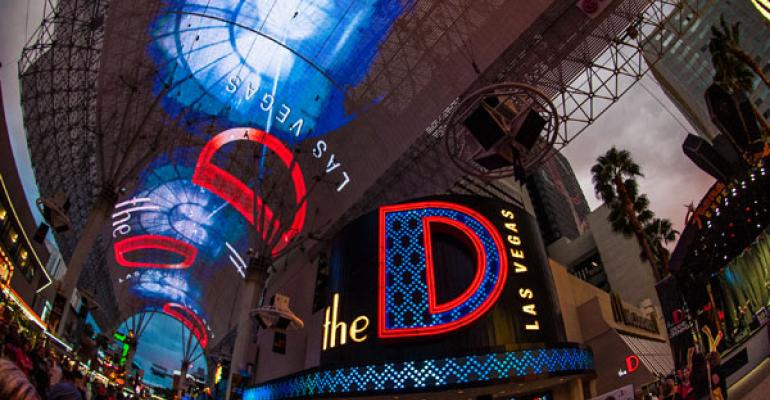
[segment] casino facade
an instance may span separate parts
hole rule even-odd
[[[617,315],[633,307],[568,274],[565,269],[547,258],[535,217],[519,206],[488,197],[451,195],[418,199],[382,206],[346,225],[307,268],[316,272],[278,278],[268,294],[291,297],[291,309],[306,319],[303,331],[260,332],[255,386],[245,389],[244,399],[331,398],[453,398],[567,399],[584,398],[633,383],[648,383],[654,380],[654,361],[623,341],[635,340],[665,347],[662,324],[642,311],[636,311],[647,327]],[[580,320],[562,314],[582,315]]]

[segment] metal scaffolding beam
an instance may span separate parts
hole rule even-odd
[[[615,0],[600,18],[590,19],[570,0],[558,0],[483,72],[475,62],[473,47],[468,38],[484,23],[484,17],[505,5],[505,0],[449,0],[444,1],[415,1],[410,12],[397,22],[366,79],[349,93],[352,103],[365,105],[385,93],[381,106],[397,111],[410,106],[409,100],[422,90],[441,66],[432,64],[450,54],[462,53],[479,77],[466,93],[496,82],[514,81],[532,84],[550,96],[560,112],[560,133],[555,146],[557,150],[566,146],[601,116],[646,73],[649,67],[644,58],[655,64],[668,50],[661,31],[678,37],[687,29],[682,19],[668,20],[674,10],[698,15],[704,6],[715,1],[685,2],[678,0]],[[100,120],[98,99],[105,89],[98,86],[105,35],[104,25],[110,0],[46,0],[47,14],[31,38],[19,61],[24,119],[40,192],[47,196],[63,190],[69,193],[74,232],[56,237],[67,259],[77,242],[96,199],[106,189],[116,191],[114,172],[121,169],[120,160],[136,164],[145,157],[127,156],[123,140],[134,140],[135,131],[118,139],[104,140],[107,134],[119,137],[123,130]],[[442,112],[407,152],[379,178],[334,226],[338,226],[381,203],[416,196],[426,190],[424,183],[429,178],[438,187],[452,188],[463,176],[448,160],[442,143],[446,120],[457,105],[456,100]],[[104,259],[105,250],[92,253],[79,283],[92,290],[107,315],[119,315],[114,293]],[[149,116],[136,111],[138,100],[111,92],[109,110],[131,114],[136,120],[127,124],[141,127]],[[135,77],[125,76],[123,91],[148,76],[149,66],[139,65]],[[155,116],[150,122],[174,129],[175,122]],[[99,241],[97,247],[104,250],[109,243]]]
[[[555,6],[514,43],[479,78],[465,93],[469,93],[491,84],[507,81],[516,81],[528,83],[541,89],[550,96],[559,110],[560,120],[559,136],[554,146],[557,151],[570,143],[588,128],[639,81],[649,70],[649,66],[659,61],[671,47],[666,38],[683,36],[687,28],[687,18],[669,18],[674,12],[697,18],[714,0],[700,0],[693,2],[678,0],[618,0],[606,11],[609,15],[589,21],[572,2],[563,2],[559,7]],[[451,187],[463,178],[462,172],[453,166],[447,155],[443,144],[446,122],[459,103],[458,99],[448,106],[425,131],[404,155],[391,166],[337,222],[331,232],[335,231],[352,219],[373,209],[379,204],[432,194],[425,184],[427,178],[434,182],[434,187]]]

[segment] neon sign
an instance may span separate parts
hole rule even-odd
[[[323,135],[348,123],[357,110],[345,110],[349,89],[359,84],[368,72],[382,43],[396,20],[410,5],[412,1],[396,0],[379,0],[364,2],[343,2],[328,0],[303,1],[297,0],[248,1],[224,0],[213,4],[205,0],[168,0],[168,5],[153,24],[151,31],[155,39],[150,51],[161,72],[156,91],[164,91],[164,83],[172,83],[172,89],[167,91],[164,105],[170,115],[202,120],[206,116],[217,116],[226,120],[228,125],[254,125],[290,143],[309,137]]]
[[[242,140],[248,140],[265,146],[279,157],[283,164],[290,172],[295,191],[296,211],[290,226],[278,241],[273,250],[273,254],[277,254],[296,236],[300,233],[304,225],[307,206],[305,181],[302,172],[294,159],[292,152],[275,137],[261,130],[250,128],[234,128],[222,132],[209,141],[202,150],[192,179],[193,183],[213,192],[229,203],[245,218],[252,224],[255,224],[255,195],[257,211],[264,213],[257,219],[264,221],[264,226],[258,228],[262,233],[263,238],[268,241],[273,240],[267,236],[269,232],[277,232],[280,222],[274,217],[271,209],[265,204],[260,196],[256,196],[253,190],[240,180],[228,172],[212,163],[212,158],[226,144]]]
[[[368,317],[364,316],[359,316],[352,321],[348,330],[347,323],[338,321],[339,300],[340,294],[333,294],[333,305],[325,310],[324,328],[322,350],[327,350],[327,348],[333,348],[337,346],[337,339],[339,335],[339,345],[345,345],[347,341],[347,337],[350,337],[351,341],[358,343],[365,341],[368,337],[364,333],[367,329],[370,323]]]
[[[502,237],[486,218],[470,208],[446,202],[422,202],[402,205],[381,207],[380,212],[380,257],[378,325],[378,336],[384,338],[432,335],[448,332],[469,324],[479,318],[495,303],[501,292],[507,277],[507,259]],[[437,304],[434,277],[434,263],[431,246],[431,233],[434,225],[443,225],[453,228],[472,241],[476,255],[476,271],[474,280],[464,293],[448,303]]]
[[[128,336],[125,335],[119,332],[114,332],[113,336],[121,345],[121,352],[119,362],[119,366],[124,366],[127,360],[127,357],[130,350],[130,346],[128,343]]]
[[[618,376],[621,377],[625,376],[638,370],[641,365],[641,362],[638,356],[634,355],[631,355],[625,358],[625,369],[621,368],[618,372]]]
[[[565,334],[559,322],[547,255],[539,235],[536,218],[517,206],[484,197],[452,195],[428,198],[406,203],[384,206],[349,223],[331,239],[324,285],[317,297],[327,299],[317,326],[322,365],[346,365],[352,361],[364,363],[422,359],[446,355],[446,349],[454,349],[454,354],[474,354],[511,343],[536,345],[565,341]]]
[[[351,396],[393,393],[408,391],[446,390],[455,385],[488,384],[532,376],[585,373],[594,369],[594,360],[590,350],[571,346],[561,346],[556,348],[498,352],[487,352],[466,356],[453,356],[414,361],[359,365],[306,371],[296,375],[264,383],[244,392],[243,400],[271,400],[312,397],[325,398],[346,398]]]
[[[507,209],[502,209],[499,214],[505,218],[504,227],[506,234],[506,243],[512,263],[511,264],[515,274],[522,274],[528,272],[528,268],[525,263],[525,251],[521,248],[522,243],[515,214],[511,211]],[[524,302],[521,308],[525,321],[524,328],[528,331],[540,331],[540,324],[537,318],[538,314],[535,299],[535,293],[532,288],[524,287],[520,287],[517,292],[520,299]]]

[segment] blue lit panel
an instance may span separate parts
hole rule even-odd
[[[171,237],[195,246],[203,257],[218,258],[225,249],[225,242],[237,243],[243,240],[248,228],[245,221],[228,203],[209,191],[191,183],[192,170],[178,165],[165,165],[151,170],[142,181],[142,187],[150,187],[138,193],[136,197],[152,199],[150,203],[160,209],[142,211],[138,219],[141,232]]]
[[[384,228],[387,238],[384,263],[385,273],[385,329],[391,330],[423,328],[449,324],[458,321],[479,310],[490,298],[494,290],[501,287],[499,283],[503,276],[501,257],[492,232],[482,225],[478,219],[456,209],[432,207],[401,211],[387,211],[384,215]],[[423,220],[429,217],[443,217],[456,221],[469,228],[481,241],[486,257],[486,264],[482,266],[484,278],[479,287],[465,302],[446,311],[435,313],[430,312],[428,295],[436,295],[428,289],[426,270],[426,237]]]
[[[155,39],[150,51],[161,70],[161,78],[172,87],[166,94],[166,108],[173,116],[184,115],[188,118],[215,116],[225,120],[227,127],[241,125],[263,129],[289,142],[327,133],[349,122],[354,115],[344,105],[347,90],[361,82],[369,70],[381,44],[395,21],[409,5],[408,0],[267,0],[257,1],[235,0],[172,0],[150,30]],[[158,91],[165,90],[159,81]]]
[[[228,203],[209,191],[191,182],[198,153],[193,149],[178,149],[169,154],[158,157],[139,175],[136,192],[120,199],[112,213],[113,245],[114,249],[113,271],[118,283],[130,295],[151,305],[177,303],[188,308],[205,320],[205,314],[202,304],[203,299],[211,296],[210,290],[223,285],[211,285],[213,280],[232,279],[232,274],[220,275],[224,271],[233,272],[241,276],[246,263],[242,259],[248,245],[248,222]],[[124,260],[173,265],[183,258],[180,254],[144,245],[118,257],[118,245],[142,237],[172,239],[195,249],[190,266],[185,269],[141,267],[130,267]],[[235,296],[229,292],[225,294],[218,293],[214,296]]]
[[[195,308],[196,299],[200,297],[200,291],[189,282],[187,273],[182,272],[163,270],[147,270],[134,272],[135,276],[132,277],[130,283],[130,290],[136,295],[147,300],[154,300],[160,302],[175,302],[187,306],[191,308]]]
[[[554,348],[511,352],[491,353],[480,355],[394,363],[379,364],[327,370],[314,370],[291,377],[277,380],[246,390],[244,394],[244,400],[268,400],[304,397],[330,397],[369,394],[382,394],[413,390],[442,390],[456,385],[469,386],[502,382],[515,378],[544,374],[571,374],[584,373],[594,369],[593,357],[590,350],[578,348]]]

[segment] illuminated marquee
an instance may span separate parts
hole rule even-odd
[[[9,286],[12,277],[14,269],[12,264],[10,260],[2,248],[0,248],[0,288],[4,286]]]
[[[469,208],[446,202],[422,202],[380,208],[380,257],[378,331],[379,337],[388,338],[429,335],[452,331],[473,322],[486,312],[497,301],[507,278],[507,259],[501,236],[486,218]],[[446,303],[438,304],[434,276],[435,267],[431,246],[431,231],[440,225],[454,229],[472,242],[476,256],[475,276],[471,284],[461,295]]]
[[[206,0],[170,0],[151,28],[154,39],[150,51],[161,72],[162,80],[158,82],[157,91],[164,91],[164,83],[170,82],[175,86],[167,92],[165,107],[171,115],[180,116],[201,120],[208,116],[215,116],[225,119],[228,125],[245,125],[256,126],[289,142],[324,134],[348,123],[356,110],[345,110],[349,88],[355,87],[366,75],[378,51],[379,46],[396,20],[411,5],[409,0],[346,1],[318,0],[311,1],[287,0],[252,1],[224,0],[213,3]]]
[[[263,145],[276,154],[284,165],[290,172],[295,192],[296,211],[289,227],[278,241],[273,250],[273,254],[277,254],[296,236],[300,233],[304,225],[307,205],[305,180],[301,170],[294,159],[292,152],[275,137],[261,130],[250,128],[235,128],[220,133],[207,143],[201,152],[192,180],[196,184],[216,194],[233,206],[250,224],[255,224],[255,195],[256,199],[257,211],[265,213],[257,218],[264,221],[264,226],[258,228],[262,233],[265,240],[271,241],[273,237],[267,238],[268,232],[278,232],[279,221],[273,217],[273,211],[246,184],[228,172],[212,163],[212,158],[226,144],[243,140],[251,141]],[[274,226],[270,227],[271,222]]]
[[[469,196],[444,196],[414,202],[385,206],[352,222],[334,238],[329,256],[328,305],[323,311],[321,353],[322,363],[340,364],[358,359],[387,361],[418,356],[441,356],[449,348],[471,352],[514,343],[537,343],[560,342],[564,335],[554,315],[555,304],[549,266],[534,217],[518,207],[492,199]],[[490,337],[488,331],[499,332]]]
[[[557,348],[491,353],[458,357],[444,357],[437,359],[354,366],[343,368],[310,370],[287,378],[275,380],[245,391],[244,400],[271,400],[313,397],[329,398],[356,395],[371,395],[419,390],[445,390],[453,386],[496,383],[533,375],[566,374],[585,373],[594,369],[593,355],[590,350],[569,346]]]
[[[366,395],[388,395],[408,391],[447,390],[458,387],[487,385],[546,376],[553,373],[582,373],[594,369],[590,351],[566,342],[556,303],[550,270],[535,218],[519,207],[493,199],[473,196],[439,196],[406,203],[384,206],[349,223],[331,241],[323,279],[328,306],[315,318],[319,332],[320,366],[314,369],[265,383],[245,392],[244,399],[333,398]]]

